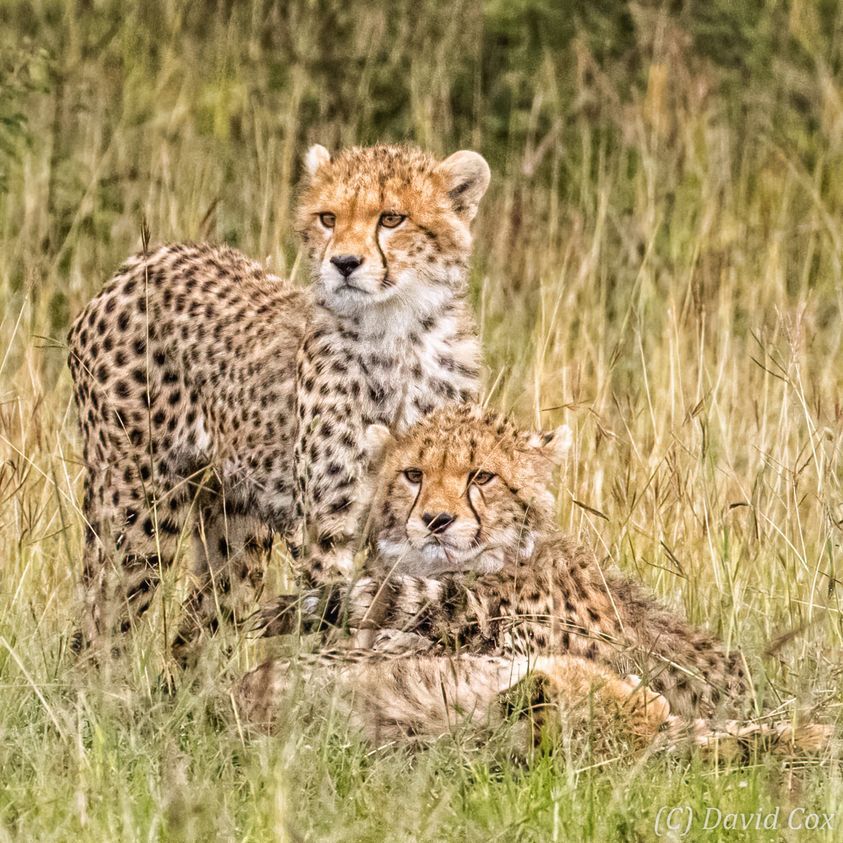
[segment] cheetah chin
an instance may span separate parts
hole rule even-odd
[[[441,540],[430,540],[417,545],[406,541],[396,542],[384,540],[377,544],[384,557],[393,560],[391,568],[396,574],[411,575],[422,573],[426,576],[438,576],[444,574],[471,571],[485,574],[498,572],[505,564],[505,553],[502,547],[491,547],[475,543],[465,549],[454,543]]]

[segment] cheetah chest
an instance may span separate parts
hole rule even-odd
[[[460,338],[447,324],[443,330],[425,332],[421,330],[411,331],[401,338],[382,338],[358,355],[358,367],[363,383],[363,413],[365,422],[384,424],[397,433],[403,433],[417,421],[445,403],[470,400],[478,394],[478,345],[474,337]]]

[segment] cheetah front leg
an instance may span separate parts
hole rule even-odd
[[[194,529],[194,554],[193,581],[190,593],[182,606],[183,617],[172,647],[173,658],[180,668],[195,666],[204,636],[216,633],[222,621],[236,626],[254,609],[262,588],[273,536],[268,528],[254,519],[227,513],[221,499],[200,508]]]
[[[304,434],[296,450],[299,523],[295,532],[293,555],[299,559],[298,566],[304,584],[311,585],[348,578],[353,571],[357,529],[361,520],[363,500],[360,489],[365,466],[360,452],[349,445],[356,437],[353,424],[343,424],[343,444],[333,449],[325,463],[320,459],[329,445],[312,441],[320,437],[320,432],[335,428],[322,419],[315,422],[317,432]]]
[[[374,469],[391,433],[381,424],[367,424],[358,403],[365,384],[353,361],[325,359],[320,355],[331,355],[319,345],[314,353],[311,341],[306,340],[300,352],[297,367],[297,426],[294,460],[297,495],[296,509],[298,534],[302,539],[299,568],[306,584],[311,585],[348,578],[352,571],[361,530],[373,490]]]

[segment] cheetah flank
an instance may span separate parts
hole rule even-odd
[[[150,605],[162,570],[170,565],[186,530],[192,528],[195,550],[195,583],[173,651],[181,663],[193,652],[201,631],[242,612],[261,583],[270,534],[277,533],[314,551],[304,577],[314,583],[348,571],[368,460],[364,431],[374,423],[399,433],[444,402],[470,400],[478,391],[479,349],[473,320],[465,299],[471,223],[489,180],[489,168],[479,154],[463,150],[440,162],[418,149],[398,146],[347,149],[333,157],[319,145],[309,149],[296,223],[313,271],[309,289],[295,289],[231,249],[204,245],[168,245],[130,259],[75,321],[69,336],[69,359],[84,439],[86,540],[84,641],[94,644],[130,627]]]
[[[375,745],[421,743],[447,736],[464,736],[474,740],[499,733],[505,722],[514,718],[511,749],[521,756],[540,740],[562,733],[573,736],[596,735],[602,748],[616,750],[620,745],[639,749],[649,745],[668,721],[669,708],[665,700],[633,680],[623,679],[595,662],[570,656],[506,658],[480,655],[379,657],[364,653],[340,652],[301,657],[296,663],[281,659],[266,662],[247,674],[234,690],[241,717],[264,730],[277,729],[284,718],[299,718],[292,704],[297,683],[307,688],[307,699],[318,701],[317,710],[324,711],[323,700],[331,699],[330,714]]]

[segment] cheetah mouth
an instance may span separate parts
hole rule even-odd
[[[464,562],[473,558],[483,552],[484,548],[479,539],[479,534],[467,543],[453,540],[444,535],[430,534],[422,544],[420,549],[427,556],[443,558],[449,561],[458,562]]]
[[[420,569],[426,576],[439,575],[450,572],[459,572],[472,571],[480,573],[492,573],[500,570],[506,562],[506,555],[499,546],[482,541],[479,535],[467,545],[459,545],[453,542],[427,541],[418,548],[420,567],[410,572],[417,573]]]
[[[349,281],[345,280],[336,288],[336,292],[342,292],[351,291],[361,293],[368,296],[368,292],[362,288],[355,285]]]

